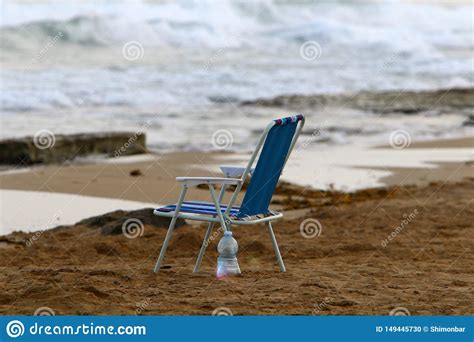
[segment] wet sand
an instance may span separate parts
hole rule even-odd
[[[122,199],[127,200],[154,203],[160,203],[175,202],[180,190],[179,184],[175,180],[176,176],[200,176],[205,175],[222,177],[221,173],[217,174],[219,162],[216,161],[216,155],[203,153],[171,153],[162,155],[154,155],[143,158],[121,159],[112,159],[105,163],[80,165],[80,164],[69,163],[62,165],[50,165],[32,168],[29,172],[9,173],[0,176],[0,188],[7,189],[38,191],[45,191]],[[198,189],[190,189],[189,196],[201,201],[208,198],[208,192]],[[129,173],[135,170],[140,170],[141,175],[133,176]],[[211,165],[214,165],[213,171],[205,169]]]
[[[68,163],[61,165],[48,165],[25,169],[24,168],[0,172],[0,188],[12,190],[43,191],[84,195],[161,204],[176,202],[181,188],[175,180],[175,176],[210,176],[223,177],[218,165],[225,164],[246,166],[248,155],[224,153],[184,152],[107,159],[105,163]],[[414,143],[404,150],[369,148],[351,150],[350,159],[344,150],[350,147],[341,146],[333,163],[326,164],[326,160],[334,157],[334,152],[296,150],[290,159],[281,178],[305,186],[311,181],[321,182],[327,188],[332,188],[331,182],[337,182],[357,184],[356,188],[367,188],[367,184],[378,184],[378,186],[393,186],[401,183],[407,185],[415,184],[422,185],[438,180],[460,181],[474,173],[470,150],[474,145],[474,139],[462,138],[446,140]],[[191,188],[188,197],[197,200],[210,200],[209,191]],[[435,149],[443,150],[439,157],[448,161],[442,162],[425,157]],[[139,170],[139,176],[132,176],[131,172]],[[353,162],[343,164],[344,159]],[[455,154],[459,156],[449,158]]]

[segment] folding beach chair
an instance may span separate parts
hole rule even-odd
[[[274,120],[265,129],[246,167],[220,166],[226,177],[221,178],[211,177],[176,177],[177,181],[182,183],[182,189],[177,203],[158,208],[153,211],[155,215],[172,218],[159,256],[154,269],[155,273],[159,271],[169,243],[177,218],[209,222],[199,254],[193,271],[198,273],[214,224],[219,223],[225,231],[230,231],[232,225],[251,225],[265,222],[281,273],[286,271],[272,227],[271,221],[280,219],[284,214],[268,209],[274,191],[283,169],[301,131],[304,124],[304,115],[297,115]],[[213,202],[184,201],[187,188],[207,183]],[[250,174],[251,178],[247,190],[240,206],[233,206],[244,183]],[[228,204],[220,204],[228,185],[236,185],[235,189]],[[215,185],[221,185],[220,195],[216,194]],[[260,153],[255,169],[251,169],[255,160]]]

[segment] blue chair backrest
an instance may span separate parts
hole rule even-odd
[[[274,120],[274,125],[268,133],[259,158],[240,208],[237,217],[243,217],[267,213],[270,202],[286,161],[293,138],[299,121],[303,119],[303,114],[290,117]]]

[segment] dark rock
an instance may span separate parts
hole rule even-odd
[[[446,110],[466,109],[474,107],[474,88],[456,88],[452,89],[448,89],[420,91],[395,91],[375,92],[363,91],[353,94],[325,95],[284,95],[268,99],[258,99],[254,101],[244,101],[239,104],[245,106],[284,107],[294,110],[305,110],[310,108],[317,109],[324,107],[339,108],[349,108],[380,113],[396,113],[408,115],[412,115],[428,111],[434,111],[439,113]]]
[[[211,102],[218,103],[235,103],[239,102],[239,99],[237,97],[229,96],[225,96],[215,95],[213,96],[209,96],[208,98]]]
[[[463,126],[474,126],[474,115],[472,114],[471,114],[466,121],[463,122]]]
[[[130,226],[124,223],[129,219],[130,225],[134,224],[151,226],[157,228],[168,228],[171,218],[159,217],[153,214],[153,208],[146,208],[144,209],[129,211],[120,210],[97,216],[85,219],[75,224],[78,225],[84,225],[93,228],[98,227],[103,235],[117,235],[123,233],[123,226]],[[186,222],[182,219],[177,219],[175,227],[183,226]]]
[[[58,163],[73,159],[79,156],[84,156],[96,154],[103,154],[118,157],[124,155],[131,155],[135,154],[146,153],[146,138],[144,133],[138,132],[89,133],[85,134],[61,135],[54,135],[49,131],[40,132],[34,137],[31,136],[17,139],[9,139],[0,141],[0,164],[11,164],[16,165],[23,164],[28,165],[40,163]]]
[[[143,174],[140,169],[135,169],[129,172],[130,176],[142,176]]]

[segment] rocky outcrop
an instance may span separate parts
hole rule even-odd
[[[412,115],[431,110],[440,111],[458,109],[471,109],[474,105],[474,89],[470,88],[462,89],[463,88],[446,89],[431,91],[395,91],[375,92],[363,91],[353,94],[329,95],[284,95],[269,99],[260,99],[253,101],[245,101],[240,104],[246,106],[282,107],[300,110],[310,108],[337,107],[351,108],[355,109],[380,113],[396,113],[408,115]]]
[[[51,132],[47,131],[39,131],[35,136],[31,136],[15,139],[9,139],[0,141],[0,164],[21,165],[28,165],[42,163],[58,163],[73,159],[79,156],[86,156],[96,154],[101,154],[111,156],[117,156],[138,154],[146,152],[146,138],[144,133],[138,132],[89,133],[85,134],[61,135],[55,135]]]
[[[159,217],[153,214],[153,208],[145,208],[143,209],[128,211],[119,210],[101,215],[88,218],[80,221],[72,226],[61,226],[54,229],[69,229],[78,226],[85,226],[94,229],[98,229],[104,235],[130,234],[129,235],[141,234],[145,225],[157,228],[168,228],[170,223],[171,218],[163,217]],[[177,219],[175,228],[182,227],[185,223],[185,219]]]

